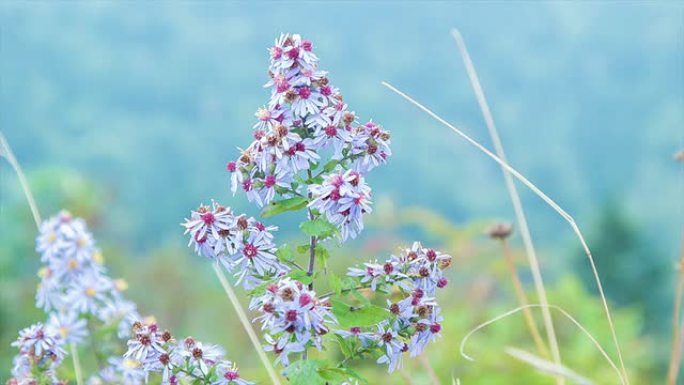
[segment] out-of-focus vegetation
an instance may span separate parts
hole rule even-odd
[[[463,384],[553,384],[553,379],[506,354],[506,347],[517,347],[536,354],[521,314],[512,316],[477,333],[465,348],[476,361],[471,363],[460,356],[458,347],[465,334],[480,323],[517,306],[500,247],[483,232],[494,221],[489,219],[457,224],[430,210],[415,207],[400,208],[390,199],[380,197],[370,224],[371,236],[351,248],[332,248],[329,269],[341,275],[348,266],[374,256],[382,257],[411,242],[405,233],[419,234],[425,242],[453,255],[455,259],[448,288],[439,299],[443,307],[445,320],[441,339],[427,351],[426,360],[406,360],[405,370],[393,375],[392,383],[402,383],[407,375],[416,384],[429,383],[429,373],[424,363],[428,361],[443,383],[450,383],[452,376],[461,380]],[[213,279],[208,265],[186,248],[183,240],[163,242],[144,255],[130,255],[127,246],[118,243],[101,230],[102,218],[107,215],[108,200],[105,187],[92,184],[77,174],[65,170],[52,169],[30,175],[30,181],[45,216],[63,207],[89,220],[113,276],[124,276],[129,284],[129,296],[138,303],[143,314],[149,314],[180,333],[222,344],[239,363],[246,378],[267,381],[263,370],[218,283]],[[32,238],[36,232],[18,187],[5,183],[2,191],[5,201],[0,219],[3,230],[0,240],[6,247],[0,248],[0,260],[2,264],[0,360],[8,364],[14,352],[9,345],[20,327],[45,318],[43,313],[33,307],[33,297],[38,280],[34,274],[39,265]],[[615,321],[633,384],[654,383],[662,378],[663,358],[656,343],[659,333],[645,326],[648,318],[637,300],[623,301],[615,299]],[[585,286],[572,269],[547,278],[550,303],[559,305],[579,320],[603,345],[609,353],[614,354],[605,318],[594,288]],[[569,321],[554,312],[564,365],[599,384],[615,383],[616,375],[587,338]],[[374,384],[388,381],[383,367],[367,361],[355,363],[356,368]],[[524,253],[515,248],[515,258],[525,279]],[[553,249],[540,251],[544,262],[553,258]],[[3,172],[3,181],[13,183],[13,176]],[[9,365],[4,365],[0,377],[6,377]],[[86,367],[94,365],[87,355],[84,359]],[[332,349],[324,354],[337,355],[338,351]],[[512,243],[517,246],[519,241],[514,235]],[[328,290],[324,287],[318,287],[320,293]],[[303,240],[291,239],[293,245]],[[619,255],[630,252],[622,248]],[[606,284],[612,282],[607,273]]]

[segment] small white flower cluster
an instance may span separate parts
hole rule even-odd
[[[390,134],[380,126],[372,122],[357,125],[355,114],[348,109],[339,90],[330,84],[327,73],[318,69],[318,59],[312,51],[312,43],[296,34],[292,35],[285,34],[280,36],[270,50],[271,60],[269,71],[271,79],[265,86],[271,88],[271,98],[268,106],[259,109],[256,114],[258,121],[255,125],[254,141],[243,151],[237,161],[228,162],[227,168],[231,173],[231,186],[234,194],[241,185],[249,200],[261,207],[266,205],[279,195],[285,198],[302,194],[303,186],[316,183],[310,172],[323,163],[322,156],[324,151],[332,152],[331,159],[342,168],[342,172],[349,169],[358,174],[364,174],[380,164],[385,164],[390,154]],[[343,234],[355,235],[362,228],[361,216],[348,221],[341,217],[338,222],[345,225]],[[364,186],[365,206],[370,206],[370,187]],[[329,215],[342,216],[346,208],[336,212],[331,211],[336,207],[329,207]],[[308,170],[309,175],[299,175],[303,170]],[[316,176],[324,176],[322,172]]]
[[[15,385],[46,383],[57,385],[67,384],[60,380],[56,377],[56,370],[59,365],[66,354],[63,348],[65,342],[64,338],[53,330],[46,327],[42,323],[37,323],[20,331],[18,339],[11,345],[18,348],[19,352],[14,359],[14,365],[12,371],[12,377],[6,384]]]
[[[199,380],[202,384],[223,385],[249,385],[254,384],[239,377],[239,372],[233,363],[224,359],[224,350],[217,345],[201,343],[188,336],[181,341],[176,341],[168,330],[161,331],[156,323],[146,323],[136,322],[133,326],[133,338],[127,342],[128,349],[123,357],[123,362],[127,362],[127,367],[132,368],[128,377],[140,379],[144,378],[146,383],[150,373],[161,373],[161,385],[174,385]]]
[[[47,220],[41,226],[36,249],[41,255],[41,260],[45,265],[40,272],[41,279],[36,296],[36,305],[50,313],[48,325],[63,335],[67,342],[79,343],[87,336],[85,319],[81,315],[93,315],[106,324],[117,323],[120,338],[126,337],[132,324],[139,317],[134,303],[125,299],[121,292],[127,287],[124,281],[111,279],[106,273],[101,253],[96,247],[92,236],[88,231],[85,223],[82,219],[74,218],[65,211]]]
[[[39,362],[35,360],[28,360],[25,345],[34,340],[38,341],[42,344],[57,344],[49,356],[53,366],[61,362],[62,344],[78,344],[88,337],[88,318],[98,319],[106,325],[116,326],[119,338],[126,338],[134,321],[139,318],[135,304],[125,299],[121,292],[127,287],[123,280],[113,280],[106,275],[106,270],[102,265],[103,259],[82,219],[74,218],[68,213],[64,211],[43,222],[40,227],[36,249],[41,255],[41,260],[44,264],[39,273],[41,279],[36,296],[36,305],[49,313],[46,325],[38,324],[22,331],[18,343],[21,350],[15,359],[14,381],[32,381],[33,377],[26,377],[27,364]]]
[[[360,328],[354,328],[350,331],[337,332],[344,336],[357,336],[366,347],[375,344],[383,349],[383,354],[376,362],[388,364],[390,373],[401,366],[403,353],[409,352],[411,357],[419,355],[430,341],[434,341],[440,335],[442,318],[440,308],[435,299],[437,289],[445,287],[449,282],[442,272],[451,265],[452,257],[429,248],[425,248],[416,241],[411,248],[403,249],[399,256],[392,256],[382,264],[376,262],[364,264],[364,268],[350,268],[348,275],[358,279],[360,284],[375,291],[389,292],[390,286],[396,286],[404,298],[396,302],[387,301],[389,312],[394,316],[392,321],[386,320],[379,323],[374,331],[363,333]]]
[[[185,220],[183,224],[186,234],[190,234],[190,245],[194,245],[196,252],[202,256],[220,261],[228,271],[236,271],[235,275],[246,289],[250,289],[267,280],[284,275],[289,271],[288,267],[279,261],[275,254],[276,250],[272,233],[277,227],[267,227],[253,218],[245,215],[234,215],[230,209],[214,202],[211,207],[202,205],[196,211],[192,211],[190,218]]]
[[[350,237],[355,238],[363,229],[363,215],[372,211],[371,203],[371,190],[360,173],[353,170],[348,170],[344,173],[340,170],[325,177],[322,184],[315,184],[308,187],[312,197],[309,207],[316,210],[325,215],[328,221],[338,227],[341,231],[341,239],[345,240]]]
[[[266,331],[265,338],[268,344],[265,346],[265,350],[274,352],[278,357],[278,361],[286,367],[289,363],[288,354],[305,351],[307,347],[313,346],[320,350],[322,349],[322,336],[329,332],[328,324],[332,324],[337,322],[331,311],[331,306],[329,302],[320,301],[316,296],[314,291],[310,290],[299,281],[287,277],[282,279],[276,284],[267,285],[265,293],[252,299],[249,309],[261,311],[262,315],[254,320],[261,320],[262,330]]]

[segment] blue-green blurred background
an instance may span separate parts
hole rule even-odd
[[[0,3],[0,126],[28,175],[44,216],[64,207],[88,218],[116,274],[129,278],[132,294],[146,311],[183,330],[229,345],[225,330],[201,318],[218,316],[235,323],[206,267],[187,250],[178,224],[190,209],[213,198],[253,215],[259,212],[240,195],[231,197],[225,165],[251,138],[254,110],[267,102],[267,49],[281,32],[300,33],[313,42],[322,66],[360,118],[377,120],[392,132],[393,158],[368,176],[380,208],[364,237],[352,245],[355,252],[339,250],[338,269],[395,247],[388,239],[402,244],[420,236],[471,258],[462,280],[476,287],[499,273],[501,291],[490,296],[494,309],[473,309],[465,299],[453,305],[463,319],[452,326],[439,369],[441,377],[481,378],[503,370],[502,384],[510,368],[460,362],[454,346],[482,315],[513,307],[507,278],[478,257],[499,258],[495,248],[480,236],[482,228],[496,218],[514,219],[498,165],[379,84],[383,79],[406,91],[491,148],[490,142],[450,29],[461,30],[482,81],[511,163],[573,215],[587,235],[613,304],[628,313],[632,341],[648,340],[647,359],[633,358],[634,371],[644,378],[661,378],[668,352],[674,265],[679,252],[684,214],[683,168],[671,156],[684,145],[684,3],[680,2],[227,2],[4,2]],[[38,265],[29,213],[10,167],[0,166],[0,279],[1,286],[0,350],[4,377],[13,353],[7,346],[22,324],[43,319],[31,304]],[[603,328],[593,286],[578,242],[566,222],[531,193],[521,188],[534,238],[540,250],[545,276],[551,285],[574,287]],[[298,237],[295,215],[276,220],[282,239]],[[460,247],[434,214],[464,234]],[[421,221],[399,215],[405,207],[421,207]],[[247,369],[259,378],[258,361],[247,352]],[[497,344],[490,361],[508,360]],[[559,294],[559,305],[568,305],[571,296]],[[578,373],[593,374],[578,364]],[[494,378],[477,383],[500,383]],[[168,288],[178,290],[171,299]]]

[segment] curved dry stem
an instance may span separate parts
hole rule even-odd
[[[235,293],[217,262],[213,266],[215,272],[234,309],[244,329],[247,333],[263,365],[266,369],[271,380],[274,385],[279,385],[281,384],[280,380],[271,363],[268,359],[251,324],[238,299]]]
[[[79,356],[77,348],[75,343],[71,343],[70,348],[75,375],[76,379],[76,383],[77,385],[81,385],[83,384],[82,379],[82,373]]]
[[[593,275],[596,282],[613,340],[618,356],[622,372],[622,377],[629,384],[626,370],[621,350],[612,318],[599,275],[590,250],[582,234],[573,217],[564,210],[554,201],[519,172],[513,168],[479,143],[471,138],[462,131],[439,116],[423,105],[385,81],[382,84],[414,105],[442,124],[449,128],[469,143],[488,156],[507,170],[512,175],[537,195],[567,221],[577,236],[590,263]]]
[[[0,156],[6,158],[8,162],[15,172],[18,178],[23,191],[28,203],[37,228],[39,228],[42,221],[35,201],[30,189],[26,178],[9,145],[1,131],[0,132]]]
[[[557,377],[566,378],[579,385],[593,385],[592,381],[580,375],[574,371],[562,365],[558,365],[552,362],[520,349],[512,347],[507,347],[505,352],[517,359],[526,363],[541,372],[556,376]]]
[[[535,288],[539,302],[548,305],[548,301],[539,263],[521,200],[510,172],[502,165],[502,170],[506,187],[511,200],[532,275]],[[465,68],[480,108],[497,155],[503,161],[508,163],[502,142],[497,129],[474,65],[471,59],[463,38],[459,31],[454,29],[452,33],[464,62]],[[561,365],[560,353],[551,315],[547,308],[541,308],[548,341],[553,359],[557,365]],[[542,355],[546,355],[546,347],[539,344],[535,326],[533,332],[533,336],[538,349]],[[563,380],[558,378],[558,383],[562,385]]]
[[[480,330],[490,325],[521,311],[526,308],[542,307],[546,307],[557,310],[578,327],[589,339],[609,364],[615,371],[623,385],[627,384],[626,380],[621,371],[593,335],[571,315],[559,306],[553,305],[529,304],[531,305],[521,306],[499,315],[479,325],[470,331],[462,340],[459,349],[461,356],[470,361],[475,361],[473,358],[465,353],[465,347],[470,337]]]

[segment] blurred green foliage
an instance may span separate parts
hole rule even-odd
[[[343,248],[332,247],[327,269],[341,276],[349,265],[375,257],[382,257],[413,241],[403,234],[409,228],[429,245],[454,255],[454,263],[449,272],[450,284],[438,299],[444,311],[442,338],[428,349],[424,359],[405,359],[405,368],[388,379],[385,368],[370,361],[354,362],[353,366],[373,384],[392,383],[422,384],[430,383],[427,362],[445,385],[458,377],[463,384],[554,384],[550,377],[507,355],[505,348],[512,346],[536,354],[521,315],[514,315],[475,334],[465,348],[475,362],[466,361],[459,353],[459,345],[463,337],[477,325],[517,306],[508,274],[498,244],[484,236],[484,229],[493,221],[483,220],[456,225],[438,213],[417,207],[400,209],[390,199],[380,198],[369,224],[371,237]],[[63,207],[88,220],[114,277],[125,277],[130,286],[129,297],[137,302],[143,314],[153,314],[162,325],[173,330],[176,335],[189,335],[224,345],[229,357],[237,361],[244,377],[267,383],[267,378],[244,332],[205,260],[199,259],[181,242],[163,242],[142,255],[132,254],[129,245],[117,243],[101,226],[103,217],[107,215],[106,188],[94,185],[73,172],[52,169],[29,175],[44,216]],[[1,278],[0,303],[0,361],[4,362],[0,378],[7,376],[14,350],[8,346],[21,327],[46,318],[33,304],[39,259],[33,250],[35,230],[22,196],[11,175],[4,174],[2,191],[4,204],[2,210],[0,240],[6,247],[0,248]],[[615,321],[632,382],[636,384],[654,383],[662,378],[654,333],[644,334],[645,312],[634,302],[619,302],[622,306],[613,306]],[[548,282],[549,302],[559,305],[583,324],[614,358],[615,354],[601,306],[593,288],[586,289],[573,271],[564,271]],[[564,365],[598,384],[616,383],[616,375],[587,338],[570,322],[558,313],[554,314]],[[522,275],[526,277],[523,251],[516,249],[514,255]],[[324,277],[316,282],[316,290],[321,293],[330,290],[330,280]],[[334,348],[325,352],[313,354],[313,358],[329,355],[340,357],[341,352]],[[83,360],[86,368],[93,370],[92,358],[85,354]],[[551,255],[551,250],[541,250],[541,255]],[[287,243],[297,244],[303,240],[291,239]]]

